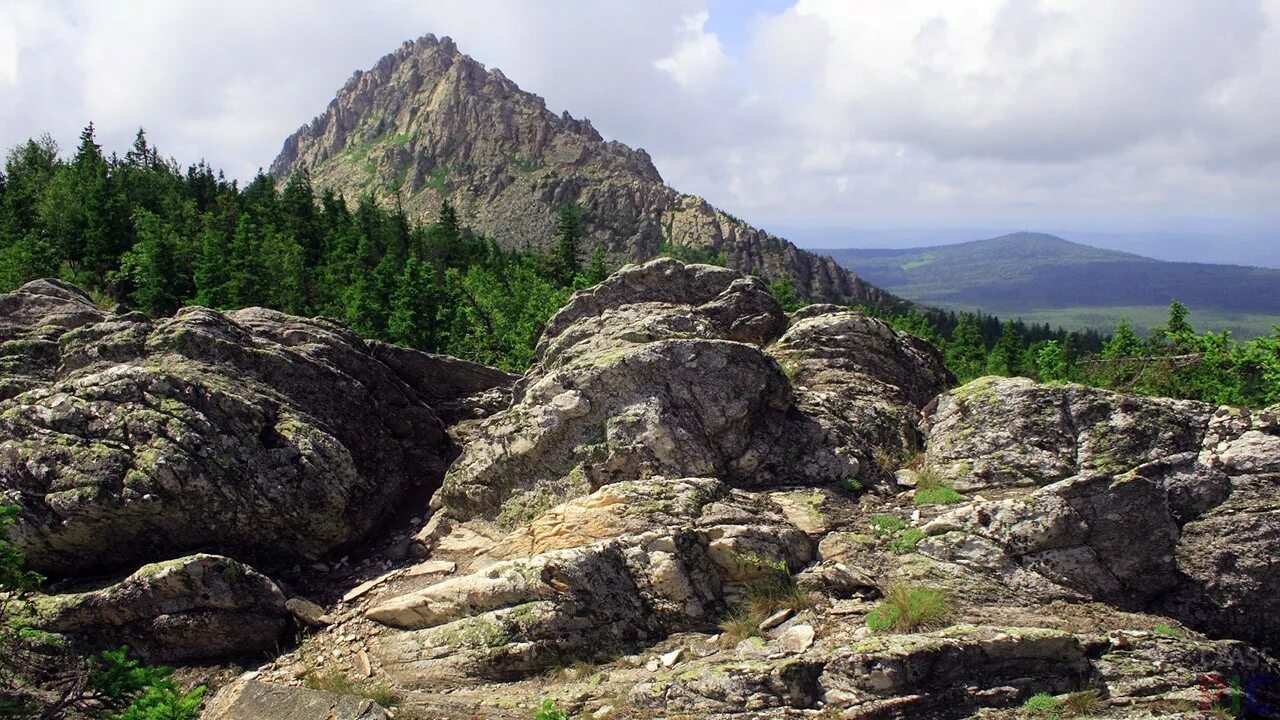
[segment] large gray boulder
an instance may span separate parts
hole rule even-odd
[[[225,557],[201,554],[143,566],[124,579],[79,592],[36,596],[31,602],[34,628],[70,636],[83,651],[126,647],[149,663],[206,660],[256,653],[277,648],[287,623],[285,597],[275,583],[252,568]]]
[[[965,505],[931,522],[923,551],[939,558],[1000,569],[1011,582],[1025,582],[1027,571],[1080,598],[1093,598],[1126,608],[1162,610],[1212,635],[1234,637],[1275,648],[1280,642],[1280,581],[1270,566],[1280,550],[1280,523],[1275,516],[1275,499],[1280,489],[1280,422],[1274,409],[1257,412],[1184,401],[1137,397],[1078,386],[1043,386],[1024,379],[983,378],[941,397],[931,417],[926,468],[953,482],[956,488],[1004,497]]]
[[[153,321],[137,313],[114,315],[99,311],[84,294],[57,283],[39,280],[0,300],[7,311],[2,329],[12,372],[0,367],[11,396],[0,401],[0,499],[20,505],[21,512],[10,534],[35,570],[56,576],[171,557],[195,549],[221,550],[276,566],[315,558],[363,538],[412,484],[436,485],[454,451],[443,426],[427,403],[345,326],[323,319],[303,319],[255,307],[226,314],[203,308],[186,308],[173,317]]]
[[[239,680],[223,688],[209,702],[202,716],[206,720],[383,720],[391,717],[384,709],[372,700],[352,695],[265,683],[254,680]]]

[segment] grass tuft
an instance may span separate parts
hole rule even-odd
[[[1047,693],[1037,693],[1026,700],[1023,706],[1024,712],[1031,717],[1040,718],[1050,718],[1057,719],[1063,717],[1063,701]]]
[[[945,591],[935,589],[902,585],[896,585],[889,588],[882,601],[866,617],[867,627],[875,632],[892,631],[902,633],[930,629],[941,625],[953,614]]]
[[[747,638],[759,634],[759,624],[766,618],[779,610],[786,608],[799,612],[813,607],[814,601],[812,594],[798,586],[783,564],[752,582],[743,601],[718,624],[725,644],[736,644]]]
[[[389,708],[397,703],[398,695],[392,686],[384,681],[369,683],[354,679],[344,672],[335,668],[320,670],[313,668],[307,671],[304,677],[304,685],[309,689],[326,691],[346,695],[353,695],[366,698],[385,708]]]

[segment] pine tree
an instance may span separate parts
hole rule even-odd
[[[1141,356],[1143,352],[1143,342],[1131,327],[1127,318],[1122,316],[1118,319],[1111,337],[1104,344],[1099,356],[1103,359],[1115,359]]]
[[[126,295],[133,306],[154,317],[170,315],[179,307],[184,296],[183,288],[186,284],[178,255],[179,241],[172,229],[159,217],[148,211],[140,209],[135,214],[135,223],[138,242],[121,258],[119,271],[113,273],[112,280],[130,288]]]
[[[609,276],[609,272],[602,247],[596,246],[593,250],[590,261],[584,272],[586,286],[592,286],[604,281]]]
[[[1017,374],[1024,345],[1024,341],[1021,334],[1013,321],[1007,321],[1003,324],[999,338],[988,356],[986,366],[986,372],[993,375],[1012,376]]]
[[[946,347],[945,356],[947,366],[962,384],[980,376],[985,368],[986,362],[986,351],[975,316],[965,313],[959,320]]]
[[[1053,384],[1065,382],[1069,377],[1069,365],[1066,351],[1058,342],[1050,340],[1045,342],[1037,355],[1037,364],[1038,378],[1041,382]]]
[[[552,277],[563,286],[571,286],[580,269],[579,246],[584,234],[581,208],[575,203],[566,203],[558,208],[558,219],[557,226],[558,240],[550,259],[550,272]]]

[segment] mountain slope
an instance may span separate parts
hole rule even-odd
[[[368,191],[383,196],[399,191],[404,207],[417,218],[434,219],[442,199],[450,200],[468,225],[511,248],[547,248],[555,241],[556,207],[574,201],[583,207],[591,243],[602,247],[616,260],[639,260],[655,256],[664,242],[695,248],[709,256],[723,253],[728,266],[772,279],[787,273],[796,279],[799,292],[813,299],[849,303],[893,303],[895,299],[863,282],[830,259],[819,257],[716,209],[699,197],[678,192],[665,185],[647,153],[602,138],[588,120],[550,113],[541,97],[523,91],[498,70],[491,70],[459,52],[452,40],[427,35],[382,58],[369,72],[356,71],[324,113],[289,137],[270,171],[278,179],[306,167],[317,185],[341,190],[350,199]]]
[[[847,267],[854,267],[868,281],[918,302],[1035,317],[1040,311],[1092,308],[1125,308],[1129,314],[1143,316],[1141,308],[1148,307],[1162,311],[1174,297],[1225,326],[1251,332],[1230,318],[1245,315],[1275,315],[1271,322],[1280,321],[1280,270],[1238,266],[1160,261],[1133,254],[1096,248],[1037,233],[1016,233],[995,238],[952,245],[904,249],[843,249],[826,251]],[[1108,324],[1114,317],[1102,312],[1096,324]],[[1265,318],[1252,323],[1264,332],[1268,324]]]

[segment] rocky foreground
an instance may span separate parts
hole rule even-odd
[[[0,297],[0,493],[22,509],[12,535],[35,569],[52,578],[30,609],[36,626],[64,636],[79,653],[126,643],[150,662],[182,663],[186,678],[216,685],[206,718],[529,718],[548,699],[573,716],[597,718],[1025,717],[1028,698],[1044,693],[1055,717],[1187,717],[1228,712],[1232,702],[1257,717],[1280,705],[1280,575],[1272,566],[1280,546],[1280,407],[1260,412],[989,377],[957,389],[933,347],[852,310],[816,305],[786,316],[759,281],[726,269],[661,260],[624,268],[599,286],[580,292],[547,324],[533,368],[520,378],[456,360],[365,342],[338,323],[252,308],[226,314],[194,307],[162,320],[100,310],[77,289],[47,280]]]

